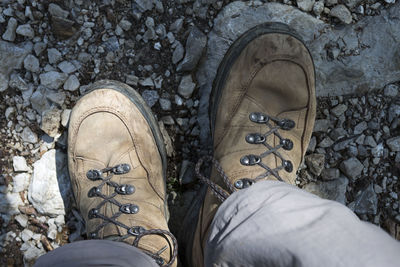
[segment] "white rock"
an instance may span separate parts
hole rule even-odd
[[[63,215],[58,215],[54,220],[55,225],[58,226],[63,226],[65,223],[65,219]]]
[[[66,90],[71,91],[75,91],[79,88],[80,84],[79,80],[78,79],[75,75],[70,75],[69,77],[64,84],[63,88]]]
[[[29,71],[36,73],[39,72],[40,64],[39,66],[39,61],[36,57],[32,55],[29,55],[25,58],[24,63],[24,68]]]
[[[62,56],[60,52],[57,49],[53,48],[52,48],[47,50],[48,54],[48,60],[50,64],[52,64],[56,63],[60,60]]]
[[[20,215],[15,216],[15,220],[24,228],[27,226],[28,218],[27,216],[23,214],[18,214]]]
[[[18,206],[23,205],[21,198],[19,193],[8,193],[6,194],[0,194],[0,213],[3,214],[7,214],[12,215],[19,214]]]
[[[16,32],[18,34],[31,39],[35,36],[34,30],[32,28],[29,24],[25,24],[17,27]]]
[[[68,61],[64,61],[58,64],[58,68],[63,72],[67,74],[69,74],[76,71],[77,69],[75,65]]]
[[[119,24],[119,25],[124,31],[128,31],[131,27],[132,25],[133,24],[128,21],[129,20],[122,19]]]
[[[53,240],[55,240],[58,232],[57,231],[57,226],[53,223],[54,224],[49,224],[48,232],[47,233],[47,237]]]
[[[62,126],[66,127],[68,123],[70,117],[71,111],[71,109],[66,109],[62,112],[61,117],[61,122]]]
[[[28,192],[28,198],[38,212],[52,216],[61,215],[65,215],[64,204],[60,191],[58,182],[57,177],[56,154],[56,150],[52,149],[45,153],[38,161],[33,164],[34,168],[32,179],[30,185]]]
[[[25,158],[21,156],[14,156],[13,159],[13,167],[15,172],[21,172],[19,171],[26,172],[30,170],[30,169],[27,165]]]
[[[27,229],[24,229],[21,233],[21,239],[25,242],[26,242],[32,239],[33,234],[34,234],[31,230]]]
[[[40,249],[34,246],[31,246],[25,251],[24,256],[24,262],[26,265],[24,266],[32,266],[37,258],[46,253],[43,249]]]
[[[22,173],[15,175],[13,178],[13,193],[17,193],[22,192],[27,189],[28,189],[30,183],[30,179],[31,175],[27,173]]]
[[[13,42],[15,40],[16,34],[16,30],[18,23],[16,19],[14,18],[10,18],[7,25],[7,29],[6,30],[2,36],[2,37],[4,40]]]

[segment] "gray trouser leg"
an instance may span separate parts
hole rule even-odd
[[[86,241],[80,241],[65,245],[40,257],[35,264],[34,267],[63,267],[104,266],[135,267],[158,267],[158,266],[153,259],[135,247],[121,242],[117,242],[106,240],[90,240]]]
[[[359,220],[357,216],[346,207],[338,203],[320,198],[293,186],[284,183],[271,181],[264,181],[231,195],[219,208],[212,224],[205,250],[205,266],[294,266],[317,267],[343,266],[347,267],[358,266],[386,266],[400,266],[400,243],[395,240],[382,230],[371,224]]]

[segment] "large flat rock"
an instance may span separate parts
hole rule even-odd
[[[202,127],[200,136],[203,144],[207,143],[209,136],[208,104],[213,81],[222,58],[232,43],[242,34],[254,26],[266,22],[279,22],[286,23],[298,33],[309,48],[315,62],[317,82],[317,96],[332,96],[349,94],[383,88],[387,84],[400,80],[400,18],[400,3],[396,3],[389,9],[382,11],[380,16],[366,17],[356,24],[344,26],[339,29],[333,27],[294,7],[275,3],[256,4],[252,2],[244,2],[238,1],[227,5],[220,13],[214,21],[214,27],[208,36],[207,50],[202,59],[197,74],[197,78],[200,89],[199,123]],[[338,56],[331,56],[332,49],[340,52]]]

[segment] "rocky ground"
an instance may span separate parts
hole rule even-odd
[[[316,62],[317,72],[318,115],[311,144],[298,175],[298,185],[316,194],[345,204],[364,220],[378,225],[400,240],[400,97],[399,93],[400,67],[397,58],[400,52],[393,43],[400,42],[399,5],[395,0],[378,1],[374,0],[308,0],[288,1],[252,1],[247,3],[209,0],[111,0],[95,1],[71,0],[67,1],[5,0],[0,3],[0,145],[0,225],[0,265],[14,266],[31,265],[37,257],[63,244],[84,238],[85,234],[80,216],[72,204],[66,162],[66,129],[71,108],[90,83],[105,78],[123,81],[137,89],[157,116],[166,143],[169,162],[168,185],[173,233],[178,230],[184,212],[199,186],[193,176],[193,167],[200,155],[207,153],[209,147],[207,119],[208,94],[218,61],[235,36],[253,24],[270,20],[286,22],[304,35]],[[373,43],[374,31],[384,28],[389,39]],[[361,86],[360,80],[372,86]],[[372,52],[374,57],[363,56]]]

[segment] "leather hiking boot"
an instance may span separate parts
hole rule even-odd
[[[69,125],[68,148],[68,156],[69,170],[76,203],[86,223],[86,231],[89,239],[105,239],[117,241],[122,241],[137,247],[150,256],[161,266],[176,266],[177,246],[175,237],[168,230],[168,214],[166,198],[166,155],[163,140],[156,120],[140,95],[132,88],[124,84],[114,81],[100,81],[91,86],[89,92],[78,101],[71,114]]]
[[[310,140],[314,124],[316,109],[314,65],[310,53],[301,40],[288,26],[280,23],[268,23],[257,26],[245,33],[231,46],[220,65],[215,80],[211,97],[210,114],[214,154],[212,159],[213,167],[210,180],[199,173],[201,159],[196,167],[197,174],[209,187],[206,193],[199,215],[193,243],[192,256],[192,266],[203,266],[204,258],[204,245],[207,240],[210,225],[219,206],[228,196],[238,190],[246,188],[259,181],[270,179],[295,184],[296,170],[302,161]]]

